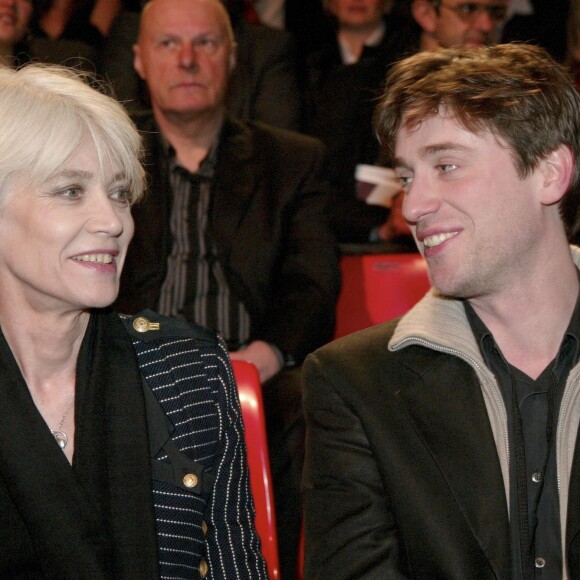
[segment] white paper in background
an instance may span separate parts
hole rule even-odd
[[[364,164],[356,165],[355,174],[357,194],[357,198],[363,200],[370,205],[377,205],[389,208],[392,206],[393,199],[401,190],[401,182],[394,170],[390,168]]]

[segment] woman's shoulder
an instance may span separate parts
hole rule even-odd
[[[133,315],[118,315],[131,338],[147,342],[162,339],[193,339],[197,341],[206,342],[213,345],[218,345],[219,339],[215,333],[203,327],[196,324],[170,317],[165,316],[148,309]]]

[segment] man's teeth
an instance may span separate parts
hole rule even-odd
[[[113,256],[110,254],[84,254],[86,255],[75,256],[74,259],[79,261],[88,262],[107,264],[111,263],[113,260]]]
[[[449,233],[443,233],[436,235],[430,236],[424,239],[423,242],[424,246],[430,248],[435,247],[439,245],[445,241],[457,235],[457,232],[451,232]]]

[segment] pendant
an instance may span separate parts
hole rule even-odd
[[[51,432],[58,444],[62,451],[63,450],[64,450],[67,444],[68,440],[67,434],[62,431],[51,431]]]

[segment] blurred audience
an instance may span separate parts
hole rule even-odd
[[[35,11],[31,24],[27,45],[31,58],[39,61],[72,66],[94,72],[99,72],[101,51],[112,22],[120,10],[120,0],[36,0]]]
[[[539,45],[545,48],[553,58],[562,63],[565,62],[567,49],[566,24],[567,16],[570,5],[570,0],[510,0],[509,7],[509,17],[504,25],[501,40],[503,42],[522,41]]]
[[[232,359],[245,359],[256,364],[262,381],[275,497],[282,577],[293,579],[301,514],[300,479],[302,470],[304,426],[302,414],[300,365],[307,354],[331,338],[339,283],[336,242],[327,223],[327,185],[324,172],[325,147],[313,138],[258,123],[239,121],[226,113],[225,96],[230,75],[236,64],[235,43],[227,11],[218,0],[152,0],[143,10],[135,57],[135,69],[148,86],[153,111],[134,116],[145,139],[148,191],[143,202],[134,207],[136,231],[125,265],[118,305],[121,312],[133,313],[149,307],[179,318],[201,322],[225,338]]]
[[[376,99],[380,93],[388,66],[406,51],[406,33],[410,26],[406,20],[387,14],[391,4],[389,0],[326,0],[325,5],[329,21],[334,25],[334,35],[332,41],[309,57],[307,64],[307,131],[323,140],[330,152],[330,172],[334,197],[331,209],[331,218],[340,242],[364,243],[376,239],[376,229],[385,222],[389,210],[380,206],[369,205],[355,197],[355,169],[358,164],[376,164],[379,160],[379,148],[371,126]]]
[[[577,90],[580,90],[580,0],[571,0],[569,14],[567,21],[567,55],[566,62],[571,74]],[[563,201],[561,205],[561,210],[567,229],[568,238],[571,243],[576,245],[580,245],[580,209],[575,201],[577,196],[567,196]]]
[[[283,128],[299,130],[302,122],[302,111],[296,59],[294,47],[289,33],[261,25],[248,23],[245,18],[245,0],[222,0],[230,16],[237,44],[237,65],[230,79],[227,99],[229,111],[238,118],[257,120]],[[146,85],[141,81],[133,68],[133,46],[137,40],[139,21],[139,7],[134,0],[119,15],[113,24],[104,47],[103,58],[103,71],[106,78],[111,82],[117,98],[133,111],[149,107],[149,101]]]
[[[566,62],[571,71],[576,87],[580,89],[580,0],[571,0],[570,5],[570,10],[567,25],[567,57]]]
[[[0,61],[3,65],[14,66],[28,60],[27,49],[23,41],[24,37],[28,34],[30,21],[33,13],[33,5],[32,0],[0,0]]]
[[[330,150],[331,176],[335,198],[332,207],[331,216],[339,241],[349,243],[388,241],[401,234],[399,210],[400,204],[395,202],[392,210],[378,205],[370,205],[356,196],[356,167],[362,164],[388,164],[389,160],[380,158],[378,143],[372,129],[372,119],[376,100],[381,91],[386,72],[392,63],[407,55],[420,50],[433,50],[439,47],[487,45],[496,42],[507,14],[508,0],[482,0],[478,2],[463,2],[455,0],[413,0],[409,8],[412,19],[385,13],[391,8],[390,2],[378,0],[326,0],[326,9],[335,23],[335,41],[324,49],[312,55],[309,61],[308,131],[322,139]]]
[[[434,50],[440,47],[446,48],[455,47],[468,47],[494,44],[498,42],[501,28],[506,19],[508,7],[508,0],[482,0],[478,2],[472,2],[453,0],[413,0],[411,7],[412,15],[420,28],[419,42],[416,50]]]

